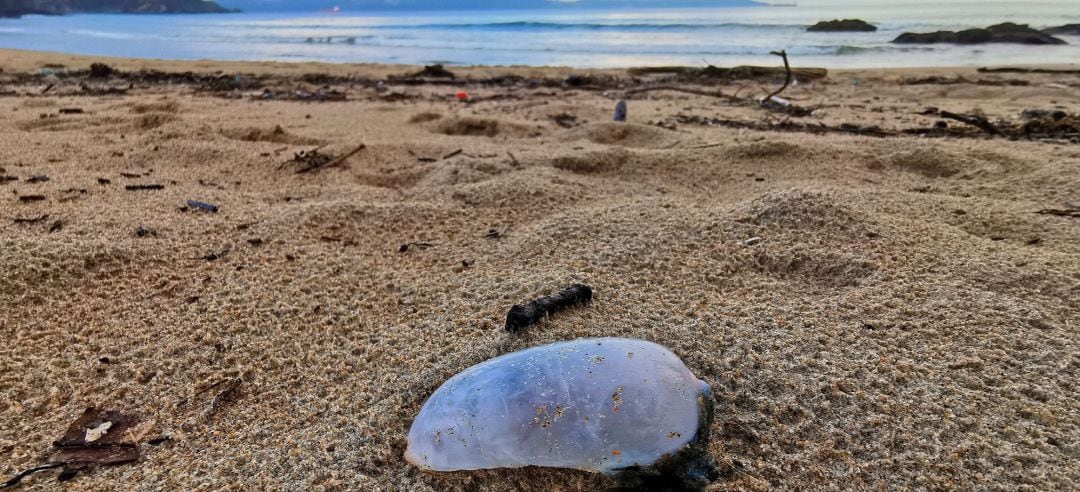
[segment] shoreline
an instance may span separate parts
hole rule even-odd
[[[57,52],[0,48],[0,70],[24,73],[39,69],[46,64],[72,65],[78,69],[87,69],[91,63],[100,62],[125,71],[144,70],[208,72],[222,71],[268,75],[300,75],[314,73],[333,75],[355,75],[380,78],[422,69],[424,65],[350,62],[262,61],[194,60],[178,60],[147,58],[108,57]],[[605,68],[576,68],[567,66],[483,65],[464,66],[448,65],[455,72],[474,77],[488,77],[503,74],[530,76],[542,74],[555,74],[567,76],[574,74],[622,74],[637,67]],[[827,68],[831,75],[893,76],[908,75],[971,75],[986,67],[959,67],[845,68],[837,69]],[[1080,70],[1080,63],[1070,64],[1014,64],[995,66],[989,68],[1016,68],[1060,70]]]

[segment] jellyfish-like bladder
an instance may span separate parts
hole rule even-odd
[[[629,486],[647,487],[651,484],[662,484],[669,489],[702,489],[716,476],[715,463],[706,450],[714,402],[708,384],[696,378],[674,353],[660,345],[640,339],[596,338],[554,343],[503,355],[469,368],[448,380],[426,401],[410,430],[405,458],[425,470],[448,471],[536,466],[578,469],[609,474]]]

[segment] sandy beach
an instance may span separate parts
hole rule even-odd
[[[0,177],[0,242],[0,480],[46,462],[55,442],[87,406],[119,411],[136,418],[139,461],[87,470],[59,485],[55,470],[24,478],[24,490],[599,490],[617,485],[599,474],[534,468],[454,473],[422,472],[404,461],[405,434],[423,402],[447,377],[491,357],[544,343],[593,336],[639,337],[668,347],[713,388],[717,404],[710,445],[722,472],[711,490],[1075,489],[1080,486],[1080,218],[1038,211],[1077,209],[1080,202],[1080,144],[1070,139],[1002,139],[949,119],[950,136],[912,132],[945,121],[937,110],[1017,121],[1027,108],[1080,113],[1080,75],[1073,73],[979,73],[972,69],[844,70],[788,88],[782,96],[815,112],[800,118],[716,97],[669,91],[626,92],[644,84],[622,70],[584,71],[565,68],[452,68],[455,82],[406,83],[389,79],[421,69],[409,66],[148,61],[0,50]],[[575,283],[592,285],[596,299],[513,336],[502,329],[508,308]],[[145,77],[65,75],[99,62],[125,74],[141,70],[210,75],[175,84]],[[777,88],[777,81],[758,79],[695,87],[751,99]],[[289,162],[300,151],[340,156],[365,145],[342,163],[301,172],[309,162]],[[629,122],[611,122],[615,103],[628,98]],[[469,82],[512,75],[505,84]],[[216,213],[188,204],[189,199],[216,206]],[[766,130],[787,121],[803,126]]]

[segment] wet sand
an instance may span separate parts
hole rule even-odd
[[[17,179],[0,183],[0,467],[5,478],[45,461],[52,443],[89,405],[120,410],[143,421],[140,461],[83,472],[65,487],[93,490],[299,489],[308,490],[597,490],[615,483],[584,471],[525,469],[440,474],[421,472],[403,460],[405,434],[424,400],[446,377],[493,356],[543,343],[589,336],[639,337],[666,345],[715,390],[718,408],[709,446],[722,467],[716,490],[823,489],[1075,489],[1080,480],[1077,376],[1080,372],[1080,219],[1034,213],[1080,204],[1080,145],[982,138],[892,138],[751,131],[681,123],[677,115],[776,121],[784,116],[703,96],[656,91],[631,98],[629,124],[609,122],[620,91],[514,87],[334,85],[349,100],[330,102],[259,100],[260,89],[213,95],[182,85],[139,85],[120,96],[85,96],[68,83],[42,94],[43,85],[17,83],[14,76],[52,63],[83,70],[98,58],[0,50],[0,174]],[[783,93],[800,105],[821,107],[802,122],[906,128],[932,125],[941,118],[918,114],[928,107],[1015,119],[1024,108],[1080,110],[1080,75],[977,74],[972,70],[840,71]],[[109,61],[116,68],[296,76],[309,73],[382,78],[414,67],[266,63]],[[592,285],[596,300],[512,336],[501,328],[509,307],[574,283]],[[314,148],[339,156],[363,143],[367,147],[338,166],[299,175],[292,155]],[[567,77],[570,69],[455,69],[460,74]],[[1004,82],[910,85],[903,78],[931,74]],[[207,386],[237,377],[242,382],[216,405]],[[28,489],[55,489],[55,471],[27,478]],[[183,207],[189,198],[215,204],[217,214]],[[320,85],[290,81],[277,86],[316,92]],[[478,102],[462,104],[452,94],[466,89]],[[757,93],[769,83],[745,83],[741,94]],[[147,183],[164,185],[161,190],[127,190]],[[144,442],[161,435],[172,439],[156,446]]]

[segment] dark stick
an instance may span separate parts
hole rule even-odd
[[[25,470],[21,472],[9,480],[1,484],[0,485],[0,489],[13,487],[19,484],[22,480],[28,476],[38,472],[63,467],[67,465],[63,463],[54,463],[40,466]]]
[[[790,84],[792,80],[792,75],[786,50],[781,50],[779,51],[772,51],[770,54],[782,57],[786,75],[784,84],[777,90],[765,98],[763,102],[771,100],[773,97],[777,96],[785,90]]]
[[[186,202],[188,206],[206,211],[212,213],[217,213],[219,209],[217,206],[208,203],[190,199],[189,198]]]
[[[164,185],[160,184],[135,184],[133,185],[126,185],[125,189],[130,191],[151,190],[160,190],[164,189]]]
[[[512,306],[507,315],[505,329],[511,332],[517,332],[541,321],[544,317],[552,315],[559,311],[591,302],[592,298],[592,288],[582,284],[575,284],[550,296],[541,297],[527,304]]]
[[[986,118],[975,115],[965,115],[957,114],[946,111],[941,111],[939,115],[944,118],[955,120],[978,128],[992,135],[1007,137],[1007,135],[998,128],[989,122]]]
[[[703,90],[699,90],[669,85],[656,86],[633,89],[626,91],[626,96],[654,91],[666,91],[677,92],[695,95],[720,98],[734,103],[743,102],[743,99],[733,96],[728,95],[720,91],[712,92]]]

